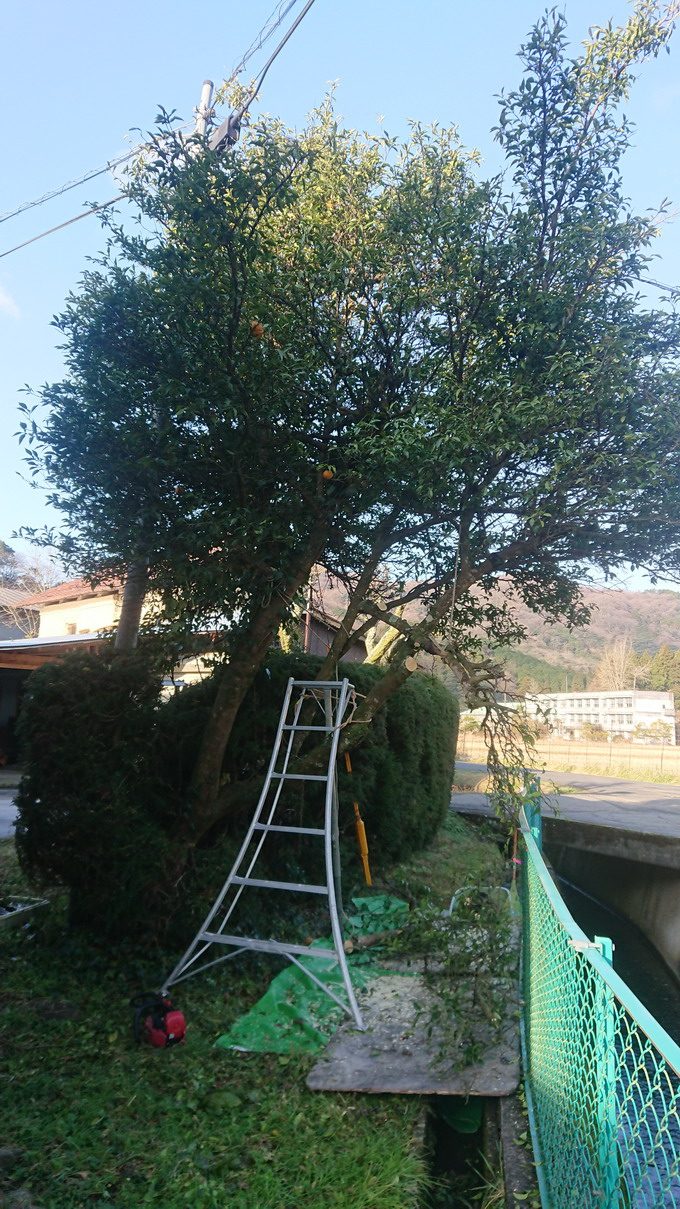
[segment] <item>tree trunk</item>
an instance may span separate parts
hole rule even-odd
[[[380,526],[368,560],[351,594],[346,611],[330,648],[319,671],[317,678],[322,681],[331,678],[336,665],[352,641],[352,631],[367,593],[370,589],[376,571],[389,546],[389,538],[398,517],[398,510],[394,509]]]
[[[138,641],[142,612],[149,581],[149,564],[146,558],[141,557],[136,559],[129,565],[124,589],[120,615],[114,645],[114,649],[117,654],[129,653],[135,649]]]
[[[318,523],[313,530],[306,548],[281,592],[274,595],[268,605],[258,612],[249,629],[239,640],[224,671],[213,707],[204,732],[190,787],[190,795],[193,807],[190,823],[192,838],[197,839],[215,822],[221,812],[217,804],[224,754],[240,707],[274,641],[280,622],[288,607],[287,602],[294,597],[307,580],[321,552],[326,528]]]

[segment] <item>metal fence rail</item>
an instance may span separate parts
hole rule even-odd
[[[680,1204],[680,1049],[611,967],[612,945],[606,937],[588,938],[569,914],[542,859],[540,812],[530,799],[522,821],[523,1008],[522,1039],[526,1092],[543,1209],[663,1209]]]

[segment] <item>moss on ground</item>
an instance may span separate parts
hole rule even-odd
[[[389,874],[389,885],[395,893],[403,895],[417,902],[428,901],[437,906],[447,906],[454,892],[468,885],[498,885],[503,881],[505,869],[503,857],[495,839],[493,825],[482,820],[478,823],[470,823],[454,813],[450,813],[443,828],[432,845],[396,866]]]

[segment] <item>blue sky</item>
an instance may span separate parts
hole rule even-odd
[[[204,77],[218,82],[229,74],[273,9],[275,0],[252,0],[244,5],[207,0],[192,10],[175,0],[120,0],[108,6],[73,0],[57,5],[51,0],[27,0],[4,10],[0,84],[4,122],[1,138],[4,182],[0,197],[2,213],[104,163],[138,141],[133,128],[150,129],[160,104],[190,120]],[[545,6],[525,0],[477,0],[476,4],[421,0],[419,5],[401,0],[318,0],[271,70],[261,96],[261,107],[295,126],[320,99],[331,81],[337,82],[338,108],[348,125],[402,134],[410,118],[457,124],[465,145],[477,147],[489,172],[498,165],[498,150],[489,132],[496,121],[498,90],[516,85],[521,71],[516,55],[522,39]],[[104,239],[96,218],[88,218],[0,261],[0,536],[6,540],[20,524],[38,525],[51,518],[42,495],[22,482],[22,455],[14,436],[21,388],[60,377],[58,334],[49,322]],[[673,50],[643,67],[626,109],[637,130],[624,167],[627,190],[637,208],[655,207],[665,196],[674,200],[676,216],[663,230],[652,275],[669,284],[680,284],[680,32]],[[0,252],[81,212],[85,202],[108,200],[118,192],[112,178],[105,176],[0,226]],[[575,44],[585,36],[590,25],[624,21],[630,7],[614,0],[568,0],[563,6]],[[260,51],[247,70],[263,64],[267,53]]]

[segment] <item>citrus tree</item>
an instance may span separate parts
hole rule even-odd
[[[183,140],[166,120],[127,189],[141,220],[132,230],[109,219],[109,245],[69,299],[58,324],[64,338],[66,375],[25,406],[24,423],[33,470],[47,481],[64,526],[48,537],[71,569],[90,576],[127,575],[128,600],[118,644],[134,645],[138,604],[151,586],[159,608],[156,623],[173,651],[192,634],[210,632],[225,664],[194,772],[188,838],[194,843],[234,804],[234,785],[222,783],[222,758],[242,702],[280,627],[290,620],[313,565],[320,563],[348,587],[349,609],[320,675],[327,675],[354,634],[385,623],[395,632],[386,673],[364,700],[356,720],[367,724],[386,698],[412,674],[423,650],[455,670],[471,707],[494,707],[495,648],[522,637],[512,604],[519,599],[548,620],[585,621],[578,583],[594,568],[678,566],[678,320],[670,310],[644,308],[638,295],[659,218],[632,212],[621,183],[620,163],[631,129],[619,111],[638,64],[667,44],[673,15],[644,0],[624,27],[594,30],[579,59],[567,57],[564,18],[552,14],[539,21],[522,48],[523,76],[518,88],[501,97],[496,136],[506,156],[506,172],[486,180],[453,129],[414,127],[405,143],[340,129],[329,101],[299,134],[270,119],[249,126],[239,146],[220,156],[199,139]]]

